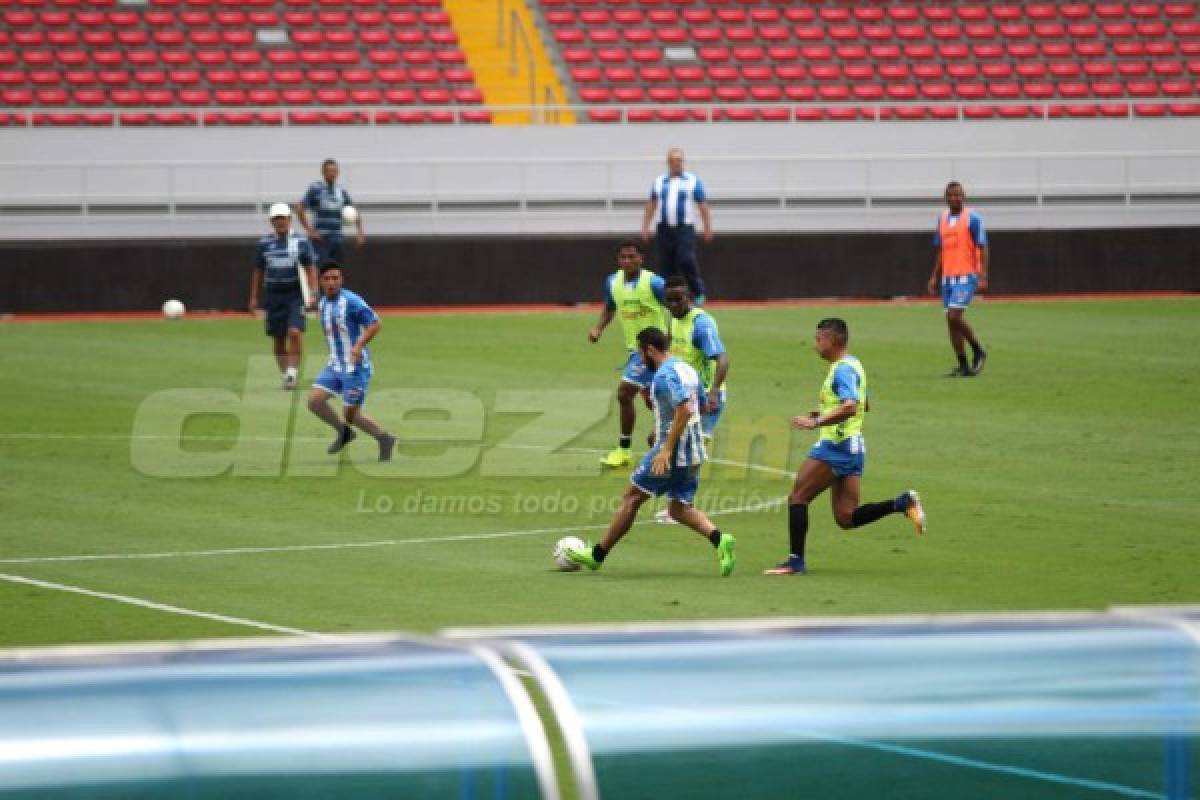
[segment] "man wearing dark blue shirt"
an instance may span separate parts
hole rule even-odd
[[[343,212],[345,208],[354,205],[349,192],[336,182],[340,171],[336,160],[328,158],[321,165],[322,180],[313,182],[307,189],[300,203],[295,205],[295,213],[310,240],[314,243],[319,262],[343,259]],[[360,248],[366,243],[361,214],[353,218],[357,233],[356,244]],[[310,224],[306,211],[313,211],[314,221]]]
[[[302,356],[305,309],[312,304],[312,293],[317,287],[314,254],[310,243],[302,236],[290,230],[291,214],[287,203],[274,203],[268,213],[273,232],[259,239],[248,305],[252,314],[260,308],[260,287],[263,293],[261,306],[265,312],[265,331],[274,341],[274,354],[283,378],[283,388],[289,390],[296,387],[298,367]],[[305,270],[307,286],[302,285],[301,270]]]

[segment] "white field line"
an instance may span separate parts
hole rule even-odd
[[[373,548],[413,544],[425,544],[523,537],[547,534],[563,534],[607,529],[608,523],[590,525],[467,534],[452,534],[443,536],[316,544],[134,553],[89,554],[17,557],[0,559],[0,564],[23,564],[125,560],[147,560],[177,558]],[[787,498],[776,498],[728,509],[713,511],[708,516],[717,516],[770,510],[783,504]],[[791,477],[792,473],[778,468],[714,458],[709,460],[715,463]],[[72,434],[0,434],[0,438],[7,436],[58,438],[99,438]],[[602,453],[606,451],[587,448],[561,448],[564,452]],[[511,449],[544,449],[533,446],[497,445]],[[652,519],[636,520],[635,525],[650,524]],[[217,439],[230,437],[209,437]],[[285,437],[273,437],[277,440]]]
[[[338,543],[177,551],[20,557],[0,559],[0,564],[32,564],[41,563],[163,559],[193,557],[244,555],[268,553],[319,551],[372,548],[419,544],[446,543],[592,531],[607,529],[609,523],[588,525],[439,536]],[[709,516],[727,515],[768,510],[782,505],[787,498],[776,498],[731,509],[712,511]],[[654,524],[652,517],[636,521],[635,525]]]
[[[277,633],[320,639],[333,638],[325,634],[238,617],[225,615],[154,602],[149,600],[132,596],[92,590],[77,586],[41,580],[18,575],[0,573],[0,581],[31,586],[48,590],[77,594],[176,615],[194,617],[236,626],[247,627]]]

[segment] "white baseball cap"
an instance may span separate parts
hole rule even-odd
[[[291,217],[291,208],[285,203],[280,202],[271,204],[268,215],[271,219],[278,217]]]

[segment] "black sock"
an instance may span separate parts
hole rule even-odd
[[[718,547],[720,541],[721,533],[719,529],[715,529],[707,536],[710,542],[714,548]]]
[[[897,511],[895,500],[888,500],[875,503],[865,504],[856,508],[852,515],[852,527],[856,528],[874,522],[883,517]]]
[[[969,369],[968,362],[965,353],[958,353],[957,356],[959,367],[965,371]]]
[[[352,427],[348,424],[343,424],[339,436],[341,439],[345,439],[349,438],[352,434]]]
[[[619,447],[622,449],[630,449],[632,441],[632,436],[621,436],[619,439]]]
[[[808,529],[808,511],[807,504],[790,504],[789,509],[789,541],[792,555],[802,560],[804,559],[807,533]]]
[[[594,560],[598,563],[602,563],[607,555],[607,552],[603,546],[599,544],[593,545],[592,555]]]
[[[969,341],[968,343],[972,350],[973,358],[977,360],[983,352],[983,349],[979,343],[974,341]]]

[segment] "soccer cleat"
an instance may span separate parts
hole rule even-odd
[[[968,369],[956,366],[945,376],[949,378],[964,377],[971,377],[973,373]]]
[[[670,516],[669,510],[664,508],[655,513],[655,521],[660,524],[678,524],[675,519]]]
[[[806,567],[803,559],[794,558],[790,558],[769,569],[763,571],[763,575],[779,576],[802,575],[806,574]]]
[[[327,453],[331,455],[339,453],[346,446],[356,438],[356,434],[353,429],[348,426],[344,425],[341,430],[338,436],[328,448]]]
[[[987,354],[985,351],[981,350],[974,354],[970,371],[972,375],[978,375],[982,372],[986,362]]]
[[[717,548],[717,554],[720,567],[720,574],[723,576],[729,576],[732,572],[736,563],[736,556],[735,551],[736,539],[732,534],[722,533],[720,536]]]
[[[924,534],[927,528],[926,520],[926,516],[920,501],[917,491],[913,490],[909,490],[900,496],[908,499],[903,511],[913,524],[918,535]]]
[[[614,449],[604,457],[600,459],[602,465],[612,468],[618,468],[623,466],[627,466],[632,463],[632,452],[631,448],[623,448],[619,447]]]
[[[593,555],[591,543],[587,543],[584,548],[566,548],[563,552],[569,560],[575,563],[594,571],[600,569],[601,563],[595,560]]]
[[[379,462],[387,462],[391,460],[393,451],[397,441],[395,436],[385,433],[378,439],[379,449]]]

